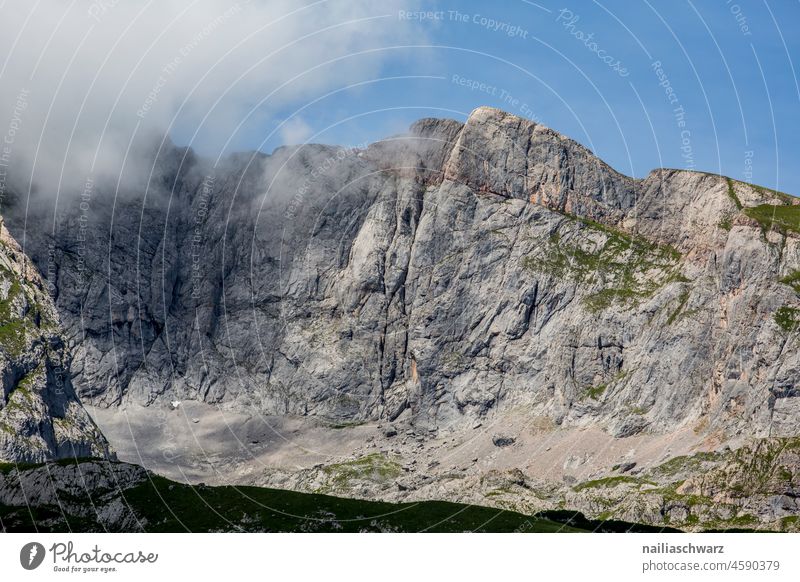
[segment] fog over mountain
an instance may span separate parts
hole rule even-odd
[[[304,5],[286,0],[189,3],[177,0],[144,3],[128,2],[65,3],[58,0],[42,0],[33,10],[26,3],[7,3],[0,21],[0,49],[4,56],[0,69],[0,110],[11,115],[12,131],[6,163],[11,170],[9,178],[15,189],[26,194],[30,188],[50,198],[82,191],[88,179],[104,181],[112,192],[118,180],[135,184],[146,183],[152,146],[173,131],[185,132],[190,143],[210,155],[238,146],[242,131],[261,125],[290,143],[302,142],[311,134],[301,115],[292,116],[298,96],[323,92],[376,75],[390,51],[378,50],[384,43],[408,40],[408,25],[395,17],[398,7],[413,7],[414,2],[321,1]],[[277,114],[287,116],[285,121],[272,122]]]

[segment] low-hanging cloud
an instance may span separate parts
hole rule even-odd
[[[2,195],[11,187],[26,193],[28,188],[50,195],[80,191],[87,180],[117,179],[119,175],[141,175],[149,169],[138,164],[157,138],[176,131],[211,156],[236,146],[243,128],[275,126],[276,112],[287,111],[335,88],[372,77],[394,53],[386,48],[410,38],[409,24],[397,19],[397,7],[408,8],[408,1],[329,0],[300,4],[293,0],[202,0],[161,0],[144,3],[115,0],[77,1],[43,0],[36,2],[5,3],[0,24],[0,118]],[[304,139],[311,132],[300,118],[287,125],[281,133],[285,139]]]

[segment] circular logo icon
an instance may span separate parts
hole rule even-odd
[[[23,546],[20,552],[20,562],[23,568],[27,570],[33,570],[41,565],[45,557],[45,549],[43,545],[37,542],[30,542]]]

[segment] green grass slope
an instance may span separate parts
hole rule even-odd
[[[578,513],[565,511],[550,512],[534,516],[493,508],[438,501],[395,504],[256,487],[194,486],[177,483],[152,474],[150,480],[112,496],[121,498],[140,524],[129,531],[165,532],[420,532],[587,532],[668,531],[664,529],[613,521],[592,521]],[[104,531],[104,525],[94,518],[94,508],[109,503],[109,492],[102,492],[102,500],[94,496],[83,499],[72,496],[61,501],[62,509],[57,506],[42,506],[33,508],[0,506],[0,529],[9,532],[71,532]]]

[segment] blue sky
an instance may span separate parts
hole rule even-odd
[[[259,148],[268,151],[288,140],[355,145],[401,132],[416,118],[431,116],[463,119],[475,106],[490,105],[534,119],[581,142],[622,173],[642,177],[655,167],[679,167],[719,173],[800,195],[800,91],[795,73],[800,71],[800,3],[796,1],[586,1],[569,3],[510,1],[500,2],[455,1],[423,2],[407,10],[438,11],[420,21],[393,8],[384,15],[406,31],[403,40],[389,39],[379,49],[382,64],[359,71],[362,55],[352,55],[336,64],[349,70],[346,83],[329,85],[294,96],[257,123],[246,123],[232,142],[237,149]],[[178,125],[174,132],[177,141],[184,140],[188,130]],[[264,137],[283,121],[287,123],[264,143]]]

